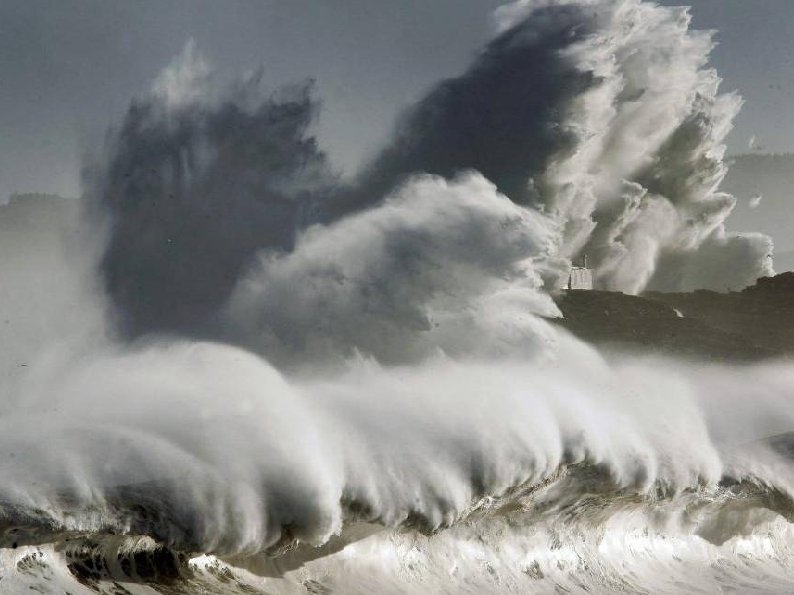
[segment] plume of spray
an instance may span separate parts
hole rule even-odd
[[[119,130],[111,133],[107,159],[88,170],[86,184],[89,201],[98,216],[108,221],[108,240],[100,263],[105,287],[115,304],[121,330],[131,337],[158,330],[191,334],[205,333],[249,260],[260,250],[267,248],[289,249],[302,220],[309,215],[308,196],[317,196],[332,178],[323,153],[307,132],[317,109],[309,82],[268,95],[261,88],[261,73],[254,73],[226,90],[214,85],[208,65],[198,54],[191,42],[184,51],[158,78],[150,95],[132,104]]]
[[[586,252],[600,287],[634,293],[650,288],[659,290],[738,289],[771,272],[771,240],[758,234],[727,233],[724,226],[735,199],[717,190],[725,173],[723,140],[741,103],[736,94],[718,94],[720,79],[707,65],[712,35],[690,30],[688,12],[633,0],[595,2],[518,2],[497,13],[500,31],[463,75],[442,82],[402,116],[391,143],[350,184],[338,184],[308,128],[318,107],[307,85],[268,95],[261,90],[260,76],[251,76],[227,90],[219,90],[192,44],[157,80],[152,95],[134,102],[120,130],[112,135],[109,156],[88,184],[93,205],[110,220],[109,240],[102,259],[103,278],[124,330],[131,336],[159,330],[218,337],[217,318],[241,276],[263,250],[291,252],[296,233],[312,222],[328,223],[379,203],[410,176],[422,172],[448,177],[474,169],[516,204],[542,211],[558,227],[556,247],[547,253],[541,272],[548,288],[558,285],[573,261]]]
[[[555,334],[536,316],[559,316],[559,310],[543,289],[537,270],[556,242],[556,225],[538,212],[515,205],[479,174],[470,173],[449,181],[431,176],[412,178],[376,207],[347,217],[334,224],[309,228],[299,239],[292,253],[266,254],[239,285],[231,299],[226,317],[235,337],[246,337],[251,348],[282,364],[305,362],[314,365],[327,360],[344,361],[357,351],[387,364],[416,362],[438,353],[461,357],[501,353],[505,355],[544,352]]]
[[[667,291],[701,289],[738,290],[771,272],[771,240],[759,234],[727,234],[723,225],[736,199],[717,190],[726,173],[723,141],[742,102],[736,94],[719,94],[720,77],[706,65],[713,44],[710,33],[689,30],[690,18],[685,8],[663,8],[647,3],[630,1],[590,3],[590,17],[599,22],[596,33],[564,49],[566,54],[576,67],[592,73],[597,83],[570,103],[566,123],[576,136],[575,146],[565,155],[555,158],[538,182],[567,225],[562,248],[566,256],[586,252],[594,264],[597,283],[603,288],[636,293],[648,288]],[[723,252],[740,258],[719,258]],[[522,3],[510,7],[515,12]]]
[[[517,2],[498,11],[499,36],[487,46],[464,75],[442,82],[401,119],[394,140],[362,175],[360,195],[371,200],[401,176],[420,170],[447,176],[464,169],[477,169],[517,203],[542,208],[563,229],[555,256],[560,278],[567,274],[566,264],[586,252],[595,269],[598,286],[636,294],[647,287],[668,290],[703,288],[736,290],[771,272],[771,240],[759,234],[728,234],[723,225],[735,202],[734,198],[717,190],[725,174],[723,141],[742,102],[736,94],[719,94],[720,78],[706,64],[713,45],[710,33],[693,31],[685,8],[665,8],[635,0],[572,2]],[[722,249],[743,255],[738,261],[712,257]]]

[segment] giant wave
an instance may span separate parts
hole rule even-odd
[[[794,427],[794,370],[785,361],[737,369],[639,357],[609,359],[545,320],[560,315],[551,295],[579,255],[589,254],[598,287],[634,293],[647,289],[738,288],[772,271],[770,238],[724,230],[735,199],[718,190],[725,173],[723,142],[741,100],[719,92],[719,77],[707,67],[711,35],[690,30],[688,12],[636,0],[518,1],[497,12],[498,32],[465,73],[440,83],[401,117],[392,140],[355,178],[342,180],[309,132],[319,107],[309,84],[267,94],[259,74],[218,89],[193,44],[161,74],[148,96],[136,99],[99,160],[86,169],[83,219],[64,248],[14,237],[15,250],[0,266],[11,280],[2,304],[16,331],[0,336],[5,359],[0,377],[0,589],[83,592],[473,592],[789,590],[793,470],[788,432]],[[24,296],[34,293],[45,303],[32,313]]]

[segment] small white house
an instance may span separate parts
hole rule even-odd
[[[570,290],[593,290],[593,277],[592,270],[585,267],[572,267],[566,288]]]
[[[572,266],[565,289],[572,290],[593,290],[593,271],[587,267],[587,255],[585,254],[582,259],[582,266]]]

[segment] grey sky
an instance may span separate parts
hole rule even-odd
[[[144,93],[157,73],[192,39],[223,77],[232,77],[262,64],[273,86],[314,76],[325,104],[319,133],[340,166],[352,169],[387,133],[397,112],[437,79],[459,72],[490,33],[489,13],[503,0],[129,0],[1,0],[0,5],[0,202],[11,192],[41,191],[75,195],[79,192],[79,168],[83,151],[101,141],[103,129],[123,115],[132,96]],[[789,0],[694,0],[695,25],[721,30],[714,61],[730,89],[739,89],[748,101],[732,140],[732,151],[743,151],[752,133],[770,151],[794,150],[794,123],[790,120],[794,95],[794,3]]]

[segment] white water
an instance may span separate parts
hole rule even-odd
[[[739,101],[718,93],[716,75],[705,67],[711,40],[689,30],[686,14],[633,0],[546,3],[512,38],[500,38],[456,84],[477,89],[499,59],[514,59],[526,45],[572,79],[593,73],[602,78],[558,91],[555,123],[565,141],[541,152],[542,171],[525,171],[536,202],[516,204],[483,172],[412,176],[359,210],[284,234],[298,218],[294,189],[315,188],[323,160],[304,145],[312,173],[263,169],[252,188],[218,182],[242,177],[234,143],[213,147],[217,101],[200,92],[208,71],[191,50],[159,80],[145,127],[126,129],[88,198],[108,211],[99,232],[85,223],[83,251],[13,237],[15,252],[0,264],[7,279],[2,306],[15,331],[1,336],[4,356],[0,392],[0,591],[114,591],[119,583],[132,592],[241,592],[247,585],[264,592],[413,592],[698,591],[787,592],[793,467],[787,449],[763,439],[794,430],[794,368],[784,362],[751,367],[695,367],[684,362],[622,358],[611,362],[540,317],[559,315],[543,283],[563,271],[583,248],[594,261],[601,286],[639,292],[643,287],[738,286],[769,270],[767,238],[726,234],[722,225],[733,199],[716,191],[723,172],[721,144]],[[124,160],[150,130],[193,138],[176,164],[168,142],[158,178]],[[268,242],[235,245],[233,240],[263,213],[233,210],[264,184]],[[201,325],[179,311],[191,294],[222,279],[229,292],[201,303]],[[179,192],[161,229],[146,192],[168,194],[171,183]],[[205,217],[218,197],[234,190],[228,219]],[[268,134],[283,105],[270,102],[264,111]],[[285,153],[304,130],[288,118]],[[555,50],[545,39],[569,30],[571,42]],[[500,13],[504,20],[527,14],[527,2]],[[432,93],[422,106],[451,106]],[[108,296],[91,274],[100,270]],[[386,177],[388,159],[373,166]]]

